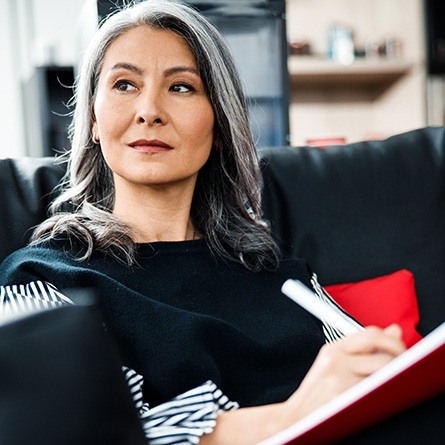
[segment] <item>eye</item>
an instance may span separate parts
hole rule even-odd
[[[119,80],[114,84],[114,88],[119,91],[125,92],[134,90],[135,88],[135,87],[131,82],[124,80]]]
[[[192,92],[196,90],[190,85],[185,83],[176,83],[171,86],[171,90],[174,92],[183,93]]]

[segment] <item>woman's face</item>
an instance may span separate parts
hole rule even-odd
[[[181,36],[166,30],[153,29],[147,26],[139,26],[123,34],[112,43],[105,54],[103,67],[100,73],[94,107],[93,134],[99,138],[105,160],[113,173],[116,189],[123,186],[163,186],[175,184],[195,185],[197,174],[209,157],[213,141],[214,113],[198,70],[195,58],[187,42]]]

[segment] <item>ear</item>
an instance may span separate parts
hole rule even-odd
[[[220,138],[219,136],[215,136],[213,140],[213,145],[216,149],[220,149],[222,145],[221,142]]]
[[[95,145],[99,145],[100,143],[100,139],[98,126],[96,122],[94,121],[92,126],[92,130],[91,138],[92,140]]]
[[[98,127],[96,120],[95,120],[93,116],[93,118],[92,133],[92,137],[93,141],[99,140]]]

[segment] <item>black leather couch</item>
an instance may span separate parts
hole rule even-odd
[[[323,284],[342,283],[376,277],[404,268],[410,270],[415,276],[420,312],[419,332],[426,334],[445,320],[445,127],[422,129],[394,136],[386,140],[362,142],[325,149],[307,148],[296,149],[288,148],[271,149],[262,152],[264,179],[264,209],[284,250],[305,257]]]
[[[286,147],[261,150],[263,180],[264,212],[284,252],[305,257],[323,284],[333,284],[360,280],[386,274],[404,267],[414,273],[421,317],[419,331],[425,335],[445,320],[445,127],[421,129],[379,141],[363,142],[324,149]],[[66,400],[63,393],[59,398],[44,397],[52,385],[36,386],[34,397],[11,397],[11,384],[18,391],[22,389],[16,373],[12,368],[6,380],[0,364],[0,442],[12,445],[26,443],[64,445],[78,443],[111,443],[103,433],[112,425],[115,433],[113,444],[143,444],[143,439],[136,425],[136,416],[127,397],[118,392],[106,391],[110,382],[116,383],[117,362],[108,352],[107,340],[94,338],[94,342],[76,334],[66,341],[74,341],[78,355],[70,358],[71,365],[64,375],[52,372],[62,388],[64,382],[70,381]],[[63,167],[53,165],[53,159],[16,158],[0,160],[0,261],[7,255],[27,243],[33,227],[46,217],[46,209],[53,196],[53,189],[63,174]],[[373,427],[357,437],[353,437],[343,442],[354,444],[418,443],[419,437],[424,437],[432,444],[443,443],[445,432],[443,421],[444,398],[440,397]],[[14,351],[25,346],[30,350],[38,350],[48,343],[47,352],[42,351],[40,363],[49,357],[53,360],[56,347],[46,340],[34,345],[35,333],[23,340],[14,334],[23,330],[0,327],[0,341]],[[83,410],[80,406],[86,382],[82,346],[100,344],[92,353],[98,360],[89,362],[88,372],[104,373],[103,378],[96,381],[96,400],[87,397],[88,409]],[[17,400],[27,400],[26,413],[50,410],[46,425],[42,416],[25,428],[21,415],[2,417],[2,413],[19,412]],[[59,315],[52,318],[42,314],[43,322],[33,324],[33,332],[40,328],[48,339],[48,329],[61,339],[72,327],[61,330]],[[16,355],[22,369],[33,369],[31,382],[38,383],[37,372],[43,379],[47,378],[47,366],[36,366],[20,353]],[[70,416],[87,412],[94,417],[73,423],[64,413],[69,397],[77,394]],[[109,413],[111,422],[95,410],[102,402],[114,407]],[[58,424],[59,439],[50,439],[47,430]],[[85,331],[80,322],[77,327],[79,333]],[[8,363],[8,358],[3,355],[1,363]],[[64,348],[59,346],[62,361]],[[91,390],[89,379],[87,389]]]
[[[263,189],[265,213],[283,250],[306,258],[313,270],[317,273],[322,284],[342,283],[380,276],[402,268],[410,270],[415,275],[421,318],[418,330],[424,335],[445,320],[445,127],[419,129],[381,141],[372,141],[319,149],[307,147],[297,149],[286,147],[261,150],[264,185]],[[62,166],[54,166],[51,158],[18,158],[0,160],[0,261],[8,254],[26,244],[32,228],[46,217],[46,208],[53,196],[52,190],[63,174]]]

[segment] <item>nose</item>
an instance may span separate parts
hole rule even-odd
[[[150,92],[140,96],[137,106],[135,116],[135,120],[137,124],[157,125],[165,125],[167,122],[167,115],[164,109],[165,105],[162,99],[158,93],[154,92]]]
[[[141,114],[137,118],[137,122],[138,124],[142,124],[149,123],[157,125],[163,125],[163,121],[162,118],[158,117],[157,117],[153,119],[147,118]]]

